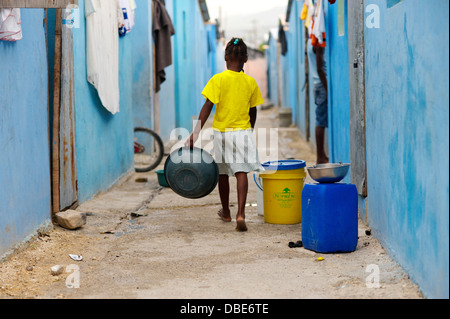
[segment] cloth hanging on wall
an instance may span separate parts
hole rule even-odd
[[[121,25],[119,28],[119,33],[122,37],[123,36],[127,34],[131,31],[134,26],[135,22],[135,15],[134,10],[136,9],[136,5],[134,1],[135,0],[118,0],[121,13],[119,17],[119,22],[120,20]]]
[[[112,114],[116,114],[119,110],[120,95],[119,90],[119,44],[117,6],[116,1],[90,0],[86,0],[85,4],[86,28],[86,52],[87,76],[88,80],[97,90],[98,94],[103,106]]]
[[[281,21],[279,23],[278,38],[281,45],[281,53],[284,57],[287,54],[288,50],[288,46],[285,32],[284,27]]]
[[[16,41],[21,40],[23,36],[22,33],[21,23],[20,10],[19,8],[14,8],[12,9],[0,9],[0,40],[13,42]]]
[[[171,37],[176,33],[171,19],[166,9],[164,0],[153,0],[153,19],[152,23],[153,37],[155,45],[155,71],[156,75],[155,80],[155,92],[160,92],[160,86],[166,79],[165,68],[172,64],[172,50]]]

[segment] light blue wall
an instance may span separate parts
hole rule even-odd
[[[172,36],[171,40],[172,44],[172,65],[171,65],[165,69],[166,75],[166,81],[161,84],[161,91],[159,92],[160,114],[160,132],[162,139],[166,142],[170,140],[170,135],[172,130],[176,128],[176,114],[175,91],[175,80],[176,82],[175,73],[175,36]],[[174,20],[174,6],[173,4],[174,0],[166,0],[166,8],[173,22]],[[177,27],[175,33],[178,33],[178,28]]]
[[[152,5],[151,1],[145,0],[136,0],[137,9],[135,12],[135,25],[130,33],[125,36],[132,44],[133,48],[132,52],[133,80],[133,114],[134,126],[139,127],[146,127],[154,129],[153,88],[153,51],[152,47],[153,43],[152,34]]]
[[[48,114],[47,103],[48,98],[47,59],[43,9],[21,9],[23,39],[14,43],[0,41],[0,185],[0,256],[25,239],[43,225],[50,223],[51,200]]]
[[[186,0],[184,1],[174,1],[174,17],[173,17],[176,33],[174,41],[175,59],[175,94],[176,116],[176,127],[185,128],[190,131],[193,129],[192,117],[197,118],[200,111],[205,101],[201,93],[212,74],[208,74],[207,33],[205,25],[202,18],[198,1],[194,0]]]
[[[292,116],[294,124],[296,124],[302,136],[306,138],[306,111],[305,68],[305,54],[304,56],[305,46],[304,23],[299,17],[304,3],[303,1],[294,1],[291,7],[289,19],[289,29],[286,33],[288,44],[288,51],[286,57],[282,58],[284,76],[283,87],[284,95],[283,102],[283,106],[287,106],[292,108]]]
[[[389,8],[384,0],[370,0],[365,5],[376,4],[380,8],[381,22],[380,29],[365,29],[366,81],[367,170],[369,222],[376,236],[408,272],[413,280],[417,282],[426,296],[432,298],[449,298],[449,91],[449,61],[449,2],[445,0],[427,1],[414,0],[404,1]]]
[[[277,53],[277,49],[278,37],[275,30],[271,30],[269,36],[268,48],[266,51],[266,56],[268,67],[268,93],[270,101],[276,106],[278,106],[278,98],[279,94],[278,89],[278,70]]]
[[[348,39],[347,8],[347,0],[343,2],[345,13],[344,17],[345,25],[345,34],[339,36],[338,29],[338,2],[332,5],[325,6],[327,21],[327,74],[329,93],[329,108],[329,149],[330,161],[336,163],[350,163],[350,123],[349,90],[349,72]],[[351,177],[349,173],[346,177],[345,182],[351,182]]]
[[[95,88],[87,82],[86,55],[85,19],[83,17],[80,22],[80,28],[73,28],[74,45],[75,99],[76,133],[76,142],[79,202],[81,203],[92,198],[95,194],[105,191],[127,173],[133,169],[134,162],[133,155],[133,120],[132,97],[133,91],[132,87],[133,71],[132,60],[133,43],[130,36],[119,39],[120,67],[119,81],[120,85],[120,112],[115,115],[111,114],[102,106]],[[84,10],[84,1],[80,0],[79,4],[82,17]]]

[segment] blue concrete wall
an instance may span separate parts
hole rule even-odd
[[[343,0],[342,4],[344,7],[344,19],[345,33],[340,35],[338,32],[338,2],[332,5],[325,6],[326,15],[328,19],[327,24],[327,74],[329,93],[328,105],[329,115],[329,151],[330,161],[336,163],[341,162],[346,163],[350,163],[350,123],[349,90],[349,64],[348,47],[347,0]],[[349,173],[344,181],[351,182],[351,177]]]
[[[403,1],[388,8],[384,0],[370,0],[365,5],[374,4],[380,7],[381,21],[380,29],[365,29],[366,81],[367,170],[369,222],[377,237],[382,243],[408,272],[413,280],[418,283],[425,296],[431,298],[449,298],[449,292],[449,93],[449,61],[449,2],[444,0],[424,2],[419,0]]]
[[[152,20],[152,5],[151,1],[145,0],[136,0],[137,9],[135,11],[135,25],[130,33],[124,37],[132,42],[133,48],[132,56],[133,74],[133,119],[135,127],[146,127],[154,129],[153,87],[154,77],[153,70],[153,59]]]
[[[45,31],[43,23],[44,17],[44,9],[21,9],[23,39],[14,43],[0,41],[0,185],[0,256],[24,240],[43,225],[50,223],[51,200],[48,113],[47,105],[48,95],[47,62]]]
[[[188,0],[184,1],[174,1],[174,13],[173,17],[176,33],[174,41],[175,69],[175,94],[176,116],[176,126],[191,131],[193,127],[192,117],[197,118],[200,111],[204,103],[204,99],[201,93],[207,82],[213,74],[208,74],[208,53],[207,30],[202,18],[198,1],[194,0]]]
[[[278,37],[275,30],[271,30],[268,44],[268,48],[266,51],[266,56],[268,67],[268,93],[270,101],[276,106],[278,106],[278,72],[277,51],[277,47]]]
[[[176,128],[176,114],[175,91],[175,80],[176,82],[175,73],[175,36],[173,36],[171,40],[172,42],[172,57],[173,61],[171,65],[165,69],[166,75],[166,81],[161,84],[161,91],[159,92],[160,114],[160,133],[162,138],[165,142],[169,141],[172,130]],[[166,8],[173,22],[174,20],[174,0],[166,0]],[[176,28],[175,32],[178,33],[178,28]]]
[[[132,57],[133,43],[130,35],[119,40],[120,58],[120,112],[115,115],[111,114],[102,106],[95,88],[87,82],[86,55],[85,19],[83,17],[80,22],[80,28],[73,28],[74,44],[75,98],[76,137],[78,183],[79,199],[80,203],[90,199],[99,192],[105,191],[127,173],[132,170],[134,165],[133,150],[133,119],[132,98],[133,91],[132,87],[133,73]],[[80,0],[79,4],[82,17],[84,10],[84,1]]]
[[[286,57],[282,58],[284,76],[283,87],[284,95],[283,106],[287,106],[292,108],[292,115],[293,123],[297,125],[302,136],[306,138],[306,114],[305,67],[305,60],[304,55],[305,47],[304,22],[299,18],[304,2],[302,1],[294,1],[291,7],[289,19],[289,29],[286,33],[288,44],[288,51]]]

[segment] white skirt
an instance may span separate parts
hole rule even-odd
[[[214,157],[219,169],[219,174],[222,175],[235,176],[236,173],[240,172],[249,173],[255,171],[260,172],[265,171],[260,162],[255,140],[254,135],[252,130],[237,130],[239,131],[222,132],[214,131]]]

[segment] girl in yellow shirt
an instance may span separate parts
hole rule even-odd
[[[236,217],[237,231],[247,231],[245,220],[245,207],[248,189],[248,180],[247,176],[249,172],[263,170],[259,161],[255,140],[253,134],[253,129],[255,125],[257,116],[257,106],[264,103],[260,90],[255,80],[243,72],[244,65],[248,60],[247,46],[241,38],[234,38],[226,45],[225,56],[227,70],[211,78],[202,93],[206,101],[200,113],[198,123],[188,142],[191,148],[197,140],[201,130],[210,115],[214,105],[216,105],[216,110],[213,121],[214,139],[214,150],[215,160],[219,168],[219,190],[222,207],[218,214],[223,221],[228,222],[232,221],[229,205],[229,176],[235,176],[237,180],[238,204],[238,212]]]

